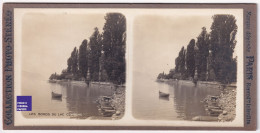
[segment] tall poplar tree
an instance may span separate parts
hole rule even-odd
[[[104,67],[110,80],[111,81],[118,84],[123,83],[125,83],[125,74],[126,69],[125,60],[126,37],[126,20],[125,16],[119,13],[108,13],[105,17],[106,22],[103,28],[104,32],[103,33],[103,46],[105,57],[105,62]]]
[[[98,29],[97,26],[94,30],[94,31],[91,37],[90,36],[90,41],[89,43],[91,51],[90,52],[90,59],[91,57],[90,64],[90,76],[93,81],[97,81],[99,80],[100,62],[99,60],[101,56],[102,45],[101,42],[102,44],[101,40],[102,42],[101,34],[100,34]]]
[[[185,53],[186,51],[183,46],[181,50],[179,53],[179,61],[180,65],[179,66],[179,70],[182,75],[184,75],[185,71],[185,66],[186,68],[185,63]]]
[[[196,54],[196,65],[198,76],[198,80],[202,80],[202,81],[206,80],[207,68],[207,58],[209,55],[209,49],[210,37],[209,39],[210,35],[207,32],[205,27],[203,27],[202,30],[201,34],[197,37],[197,41],[196,46],[197,47]]]
[[[236,44],[236,37],[237,29],[236,20],[234,16],[232,15],[215,15],[213,17],[212,16],[213,22],[211,26],[211,43],[210,50],[212,51],[213,65],[212,64],[215,73],[217,81],[219,81],[223,83],[228,83],[236,80],[234,75],[236,75],[236,65],[236,59],[233,58],[233,54]]]
[[[70,56],[67,61],[67,71],[68,73],[72,73],[72,58]]]
[[[86,39],[84,40],[83,41],[79,48],[79,60],[78,58],[79,62],[79,71],[81,75],[82,76],[86,79],[88,68],[88,62],[87,58],[88,60],[87,53],[87,41]]]
[[[176,64],[175,68],[175,72],[179,74],[180,74],[181,77],[178,77],[184,79],[186,75],[186,51],[183,46],[182,48],[179,52],[179,54],[177,58],[175,60],[175,66]]]
[[[72,66],[72,72],[75,76],[77,74],[78,70],[78,51],[76,47],[75,47],[72,53],[71,52]]]
[[[186,63],[187,69],[187,74],[189,77],[194,78],[195,70],[195,51],[194,49],[195,45],[195,41],[193,38],[189,43],[187,47]]]

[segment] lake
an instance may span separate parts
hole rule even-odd
[[[23,116],[30,118],[35,118],[35,117],[39,118],[43,117],[44,118],[54,118],[52,117],[61,118],[69,118],[84,119],[95,116],[98,117],[102,116],[98,111],[96,100],[97,100],[99,96],[111,96],[113,92],[110,85],[104,85],[92,84],[88,87],[85,82],[76,81],[66,82],[54,83],[50,83],[46,80],[36,79],[23,77],[22,82],[22,89],[21,93],[25,96],[32,96],[32,111],[28,111],[23,112]],[[62,94],[62,98],[53,98],[51,92]],[[57,115],[52,115],[53,112]],[[36,116],[32,113],[36,113]]]
[[[133,83],[133,111],[133,115],[136,119],[140,119],[165,120],[190,120],[194,117],[199,115],[203,116],[207,115],[205,110],[204,105],[201,101],[208,95],[220,95],[220,90],[215,88],[207,87],[195,87],[193,83],[189,82],[174,82],[169,84],[162,82],[156,82],[156,79],[151,78],[143,76],[134,76]],[[171,94],[170,95],[169,98],[165,98],[159,97],[159,91]]]

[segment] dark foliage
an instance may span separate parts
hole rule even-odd
[[[190,76],[193,80],[194,77],[195,71],[195,51],[194,49],[195,45],[195,41],[193,38],[189,43],[187,47],[186,63],[187,69],[187,74],[189,78]]]
[[[102,46],[101,42],[102,40],[101,36],[98,30],[98,28],[96,28],[95,27],[94,32],[90,38],[89,47],[90,45],[90,55],[89,59],[90,63],[89,67],[90,69],[90,78],[94,81],[98,81],[99,79],[100,64],[99,63],[100,61],[99,60],[101,56]]]
[[[111,81],[115,83],[120,84],[125,82],[125,73],[126,69],[125,62],[125,56],[126,38],[125,33],[126,35],[126,20],[124,15],[117,13],[108,13],[105,18],[106,22],[103,29],[104,30],[103,35],[103,45],[105,57],[105,63],[104,67],[107,73],[110,80]]]
[[[108,13],[105,17],[106,21],[103,28],[104,32],[100,35],[98,28],[95,28],[93,33],[90,39],[88,44],[88,40],[83,40],[82,44],[80,45],[79,50],[75,47],[72,52],[71,55],[67,61],[67,69],[65,70],[59,75],[55,73],[50,76],[50,80],[58,79],[59,80],[63,79],[80,80],[103,81],[109,81],[117,84],[121,84],[125,83],[126,73],[125,74],[126,68],[125,59],[126,37],[126,21],[125,17],[121,14],[117,13]]]
[[[210,36],[207,32],[205,27],[203,27],[202,30],[201,34],[197,37],[196,50],[196,67],[198,76],[198,80],[204,81],[206,80],[207,66],[207,58],[209,54],[209,42],[210,44],[209,36]]]
[[[87,61],[88,57],[87,42],[87,40],[83,40],[83,41],[79,48],[79,71],[80,75],[84,77],[85,78],[86,78],[88,69],[88,59]]]
[[[178,57],[175,60],[175,68],[174,72],[170,72],[169,74],[160,73],[157,78],[170,79],[168,78],[179,79],[185,79],[205,81],[205,80],[210,81],[218,81],[222,83],[227,84],[231,82],[236,82],[237,74],[237,57],[234,58],[233,55],[236,44],[236,37],[237,29],[236,20],[233,15],[216,15],[212,16],[213,22],[211,26],[211,30],[210,35],[203,26],[201,34],[197,38],[196,46],[193,38],[187,47],[187,53],[184,47],[180,50]]]
[[[211,18],[213,18],[213,22],[211,28],[211,44],[210,49],[212,52],[213,64],[213,68],[214,72],[216,75],[216,80],[221,82],[224,83],[228,83],[236,80],[237,79],[232,79],[235,77],[236,73],[236,67],[234,67],[234,64],[236,64],[236,60],[233,59],[233,54],[236,43],[235,37],[237,32],[237,28],[236,21],[235,17],[232,15],[215,15]]]

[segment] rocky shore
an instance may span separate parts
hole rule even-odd
[[[121,119],[123,117],[125,110],[125,87],[115,87],[114,90],[114,92],[112,96],[100,96],[97,101],[98,105],[98,110],[100,114],[104,117],[111,118],[112,120]]]
[[[232,121],[235,119],[236,113],[236,88],[234,87],[225,87],[219,96],[210,96],[210,95],[205,98],[203,102],[205,103],[205,109],[207,112],[209,116],[217,118],[216,121],[226,122],[227,121]]]
[[[207,114],[208,115],[202,116],[196,116],[191,119],[194,121],[219,121],[223,122],[228,121],[232,121],[235,119],[236,113],[236,83],[229,84],[225,85],[218,82],[208,81],[198,81],[197,83],[197,87],[202,88],[218,89],[221,91],[220,95],[212,96],[214,95],[209,95],[202,100],[203,101],[200,101],[204,103],[204,107]],[[188,80],[182,80],[168,79],[170,80],[164,79],[157,79],[157,82],[161,82],[166,83],[170,85],[179,84],[179,85],[183,85],[191,87],[191,86],[195,86],[193,82]]]
[[[221,113],[218,117],[219,121],[233,121],[235,119],[236,113],[236,88],[228,87],[223,91],[225,92],[221,93],[219,101],[219,106],[223,109],[223,113]]]

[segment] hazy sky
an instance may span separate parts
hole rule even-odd
[[[78,48],[84,39],[89,39],[93,32],[95,27],[98,27],[101,33],[105,21],[104,18],[105,14],[93,14],[89,15],[85,14],[69,14],[65,12],[63,13],[28,13],[23,16],[22,21],[22,71],[36,74],[40,74],[41,77],[47,79],[50,75],[50,74],[55,72],[60,73],[63,68],[64,70],[67,66],[67,59],[69,58],[72,51],[75,46]]]
[[[133,50],[132,61],[127,60],[133,68],[132,67],[133,72],[144,73],[153,78],[155,78],[161,72],[168,73],[170,69],[175,68],[175,60],[182,46],[187,46],[191,39],[196,39],[201,32],[203,27],[205,27],[209,33],[212,20],[212,16],[215,14],[236,14],[235,17],[240,16],[240,22],[242,17],[243,10],[223,9],[210,9],[204,10],[188,9],[164,9],[160,10],[148,9],[142,9],[138,10],[134,9],[129,10],[121,9],[102,9],[96,10],[74,9],[48,10],[36,9],[38,10],[30,9],[19,9],[19,12],[17,16],[21,16],[21,30],[22,62],[22,72],[32,72],[36,74],[40,74],[43,78],[47,79],[50,75],[50,74],[55,72],[59,73],[67,67],[67,61],[74,47],[79,47],[82,41],[90,37],[96,26],[102,33],[102,29],[105,22],[104,17],[107,12],[120,12],[126,16],[127,24],[127,43],[128,51],[130,54],[129,48]],[[241,23],[237,23],[238,27],[242,27],[242,23]],[[241,31],[236,36],[242,36]],[[15,42],[20,44],[19,39]],[[239,42],[242,44],[241,39]]]
[[[187,46],[191,39],[197,39],[197,37],[201,32],[204,25],[209,33],[212,20],[212,15],[206,15],[198,16],[194,15],[190,16],[172,16],[162,15],[158,16],[154,15],[144,15],[135,18],[134,23],[134,30],[133,28],[134,36],[134,47],[133,56],[134,54],[133,63],[134,61],[133,68],[134,72],[143,73],[148,74],[145,76],[149,76],[154,79],[160,72],[164,72],[168,73],[170,69],[175,68],[175,59],[178,55],[179,51],[180,51],[182,46]]]

